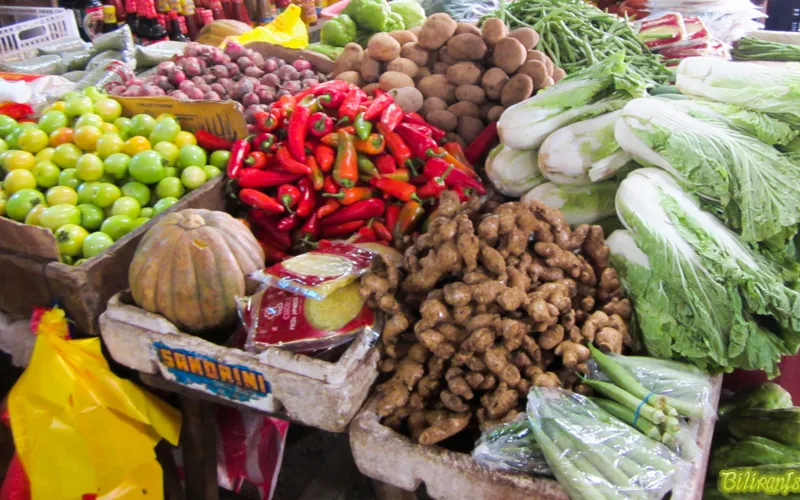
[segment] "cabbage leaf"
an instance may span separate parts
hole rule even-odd
[[[561,185],[553,182],[549,182],[536,186],[522,197],[522,201],[527,202],[533,200],[538,200],[548,206],[559,209],[567,222],[571,225],[588,224],[594,224],[615,214],[615,194],[619,185],[619,180],[609,180],[581,186],[571,185]]]

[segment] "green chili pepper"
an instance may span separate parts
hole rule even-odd
[[[357,136],[362,140],[367,140],[372,132],[372,123],[364,119],[364,113],[362,112],[357,115],[355,119],[354,126]]]

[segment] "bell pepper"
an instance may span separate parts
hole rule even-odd
[[[231,150],[233,146],[233,142],[202,129],[195,132],[195,137],[199,146],[209,152],[220,150]]]
[[[251,146],[247,139],[240,139],[234,142],[229,159],[226,170],[228,178],[232,179],[236,179],[238,176],[246,158],[250,152]]]
[[[375,192],[372,188],[362,187],[353,187],[355,188],[343,189],[334,194],[325,193],[321,196],[326,197],[336,198],[340,204],[346,206],[351,205],[359,201],[365,200],[374,197]]]
[[[372,161],[367,157],[362,155],[358,155],[357,166],[358,164],[358,170],[360,174],[368,176],[370,178],[377,176],[379,173],[376,167]]]
[[[312,43],[306,46],[304,50],[308,50],[319,53],[325,56],[334,61],[343,53],[344,49],[345,48],[318,42],[316,43]]]
[[[320,112],[317,112],[310,116],[308,124],[308,130],[311,135],[315,137],[321,137],[332,132],[333,128],[333,119],[324,113]]]
[[[358,88],[353,88],[348,92],[339,108],[339,123],[348,124],[354,123],[359,106],[361,102],[361,95]]]
[[[387,228],[393,231],[399,216],[401,206],[395,203],[391,203],[387,205],[384,215],[384,221]]]
[[[338,147],[337,156],[333,172],[333,179],[338,185],[346,188],[353,187],[358,179],[358,174],[357,155],[352,136],[343,130],[338,133]]]
[[[401,122],[405,113],[402,108],[393,102],[385,108],[380,117],[380,123],[389,130],[394,130]]]
[[[296,214],[291,214],[284,217],[277,223],[277,228],[282,231],[290,231],[297,227],[303,219]]]
[[[344,47],[346,44],[354,41],[357,35],[357,26],[353,19],[348,14],[342,14],[331,19],[324,23],[320,31],[320,39],[322,43],[338,47]]]
[[[286,231],[281,231],[277,229],[277,224],[281,217],[277,215],[272,215],[252,207],[248,212],[247,217],[251,224],[253,233],[259,241],[266,241],[282,250],[286,250],[290,248],[292,244],[290,233]]]
[[[381,222],[376,220],[372,222],[371,226],[375,233],[378,239],[386,241],[392,241],[393,237],[391,231]]]
[[[441,175],[428,180],[426,184],[420,187],[417,191],[417,195],[421,198],[431,198],[438,199],[439,195],[447,188],[446,179],[452,171],[454,167],[450,165],[443,175]]]
[[[486,189],[480,181],[459,170],[450,168],[453,164],[442,158],[431,158],[426,164],[423,170],[423,176],[428,179],[434,179],[442,176],[449,171],[449,173],[443,178],[448,187],[462,186],[473,189],[477,193],[482,195],[486,193]]]
[[[281,166],[289,172],[294,174],[311,175],[311,170],[309,166],[296,160],[284,145],[277,150],[276,157],[277,161],[281,164]]]
[[[471,164],[475,165],[488,153],[498,138],[497,126],[497,122],[492,122],[469,144],[464,152],[466,160]]]
[[[372,123],[366,120],[363,112],[356,114],[354,125],[355,130],[358,137],[362,140],[367,140],[369,137],[372,130]]]
[[[249,206],[268,213],[281,213],[285,211],[284,206],[273,198],[261,192],[254,189],[242,189],[238,195],[241,202]]]
[[[249,168],[262,169],[266,168],[267,164],[267,157],[265,153],[261,151],[253,151],[247,158],[243,164]]]
[[[373,178],[370,180],[370,184],[402,201],[419,200],[418,196],[416,194],[416,187],[408,182],[382,177],[380,178]]]
[[[276,108],[266,112],[259,112],[255,114],[255,122],[257,130],[261,132],[272,132],[278,127],[281,121],[280,109]]]
[[[318,208],[316,212],[315,212],[320,219],[325,217],[329,215],[339,209],[342,205],[334,198],[328,198],[323,205]]]
[[[383,112],[390,104],[394,103],[394,99],[389,93],[384,93],[374,99],[370,104],[364,114],[364,120],[373,121],[379,118]]]
[[[386,25],[384,29],[388,31],[388,32],[400,30],[405,30],[405,24],[401,15],[397,13],[391,12],[388,17]]]
[[[330,171],[333,165],[335,155],[335,151],[327,145],[323,144],[319,144],[315,146],[315,158],[322,172],[326,173]]]
[[[362,200],[338,210],[322,220],[322,225],[327,226],[336,225],[357,220],[365,220],[378,217],[384,212],[385,204],[380,198],[371,198],[366,200]]]
[[[427,122],[422,116],[417,113],[413,112],[409,112],[404,115],[403,121],[412,124],[418,125],[424,127],[430,131],[431,135],[436,142],[441,141],[447,133],[445,131]]]
[[[322,189],[324,184],[324,175],[319,167],[317,162],[314,156],[309,155],[307,159],[306,163],[311,170],[311,174],[310,178],[312,183],[312,186],[314,190],[318,191]]]
[[[365,226],[360,228],[357,232],[358,235],[355,242],[364,243],[369,243],[377,241],[377,237],[375,231],[369,226]]]
[[[343,14],[350,15],[357,25],[361,30],[373,33],[385,31],[386,24],[391,13],[388,3],[384,0],[351,0],[347,7],[343,10]]]
[[[311,113],[308,107],[301,105],[297,105],[290,117],[287,132],[287,146],[289,151],[296,160],[300,162],[305,162],[306,158],[305,145],[306,136],[308,128],[308,124]]]
[[[393,237],[395,241],[410,233],[421,219],[425,213],[425,211],[421,203],[415,200],[409,200],[400,208],[396,222],[393,231]]]
[[[391,12],[399,15],[403,21],[404,28],[409,30],[415,27],[422,25],[426,19],[426,15],[425,10],[420,3],[415,0],[394,0],[389,4]]]
[[[301,175],[285,172],[268,170],[246,169],[240,172],[236,180],[239,187],[244,188],[256,189],[272,187],[287,183],[295,182],[303,176]]]
[[[287,211],[290,211],[295,207],[299,201],[301,196],[300,190],[295,186],[291,184],[284,184],[279,187],[277,191],[277,197],[281,204],[285,207]]]
[[[391,155],[387,154],[380,154],[375,160],[376,167],[381,174],[388,174],[397,171],[397,166],[394,159]]]
[[[320,233],[320,237],[328,239],[335,238],[343,238],[351,235],[366,223],[362,220],[358,220],[331,226],[322,226]]]
[[[410,166],[410,162],[412,155],[411,151],[408,146],[398,134],[391,130],[381,123],[378,123],[377,127],[379,132],[383,135],[386,142],[386,146],[394,158],[397,166],[402,167]]]
[[[417,129],[412,125],[405,123],[401,123],[396,127],[395,131],[408,145],[414,155],[419,158],[424,159],[436,156],[444,156],[444,153],[436,153],[438,145],[434,140]]]

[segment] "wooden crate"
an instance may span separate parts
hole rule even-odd
[[[256,354],[215,344],[182,332],[162,316],[148,312],[132,304],[125,294],[118,294],[112,298],[100,319],[101,335],[112,357],[119,363],[142,373],[154,375],[168,383],[161,384],[151,376],[148,383],[164,387],[187,396],[268,413],[332,432],[343,432],[365,400],[377,374],[378,351],[376,335],[366,332],[360,333],[337,361],[331,362],[275,348]]]

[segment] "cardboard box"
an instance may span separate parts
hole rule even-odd
[[[80,331],[94,335],[99,335],[98,317],[105,310],[107,301],[116,293],[128,287],[128,269],[140,238],[164,214],[162,214],[122,238],[106,251],[77,266],[61,264],[56,241],[52,232],[44,228],[22,224],[0,216],[0,310],[16,317],[28,317],[35,306],[48,306],[58,302],[75,322]],[[243,116],[233,102],[215,103],[190,103],[162,98],[118,98],[126,116],[142,112],[154,115],[171,112],[177,116],[183,128],[191,131],[207,127],[212,131],[231,137],[247,135]],[[186,195],[165,213],[191,208],[225,210],[224,176],[219,176]]]

